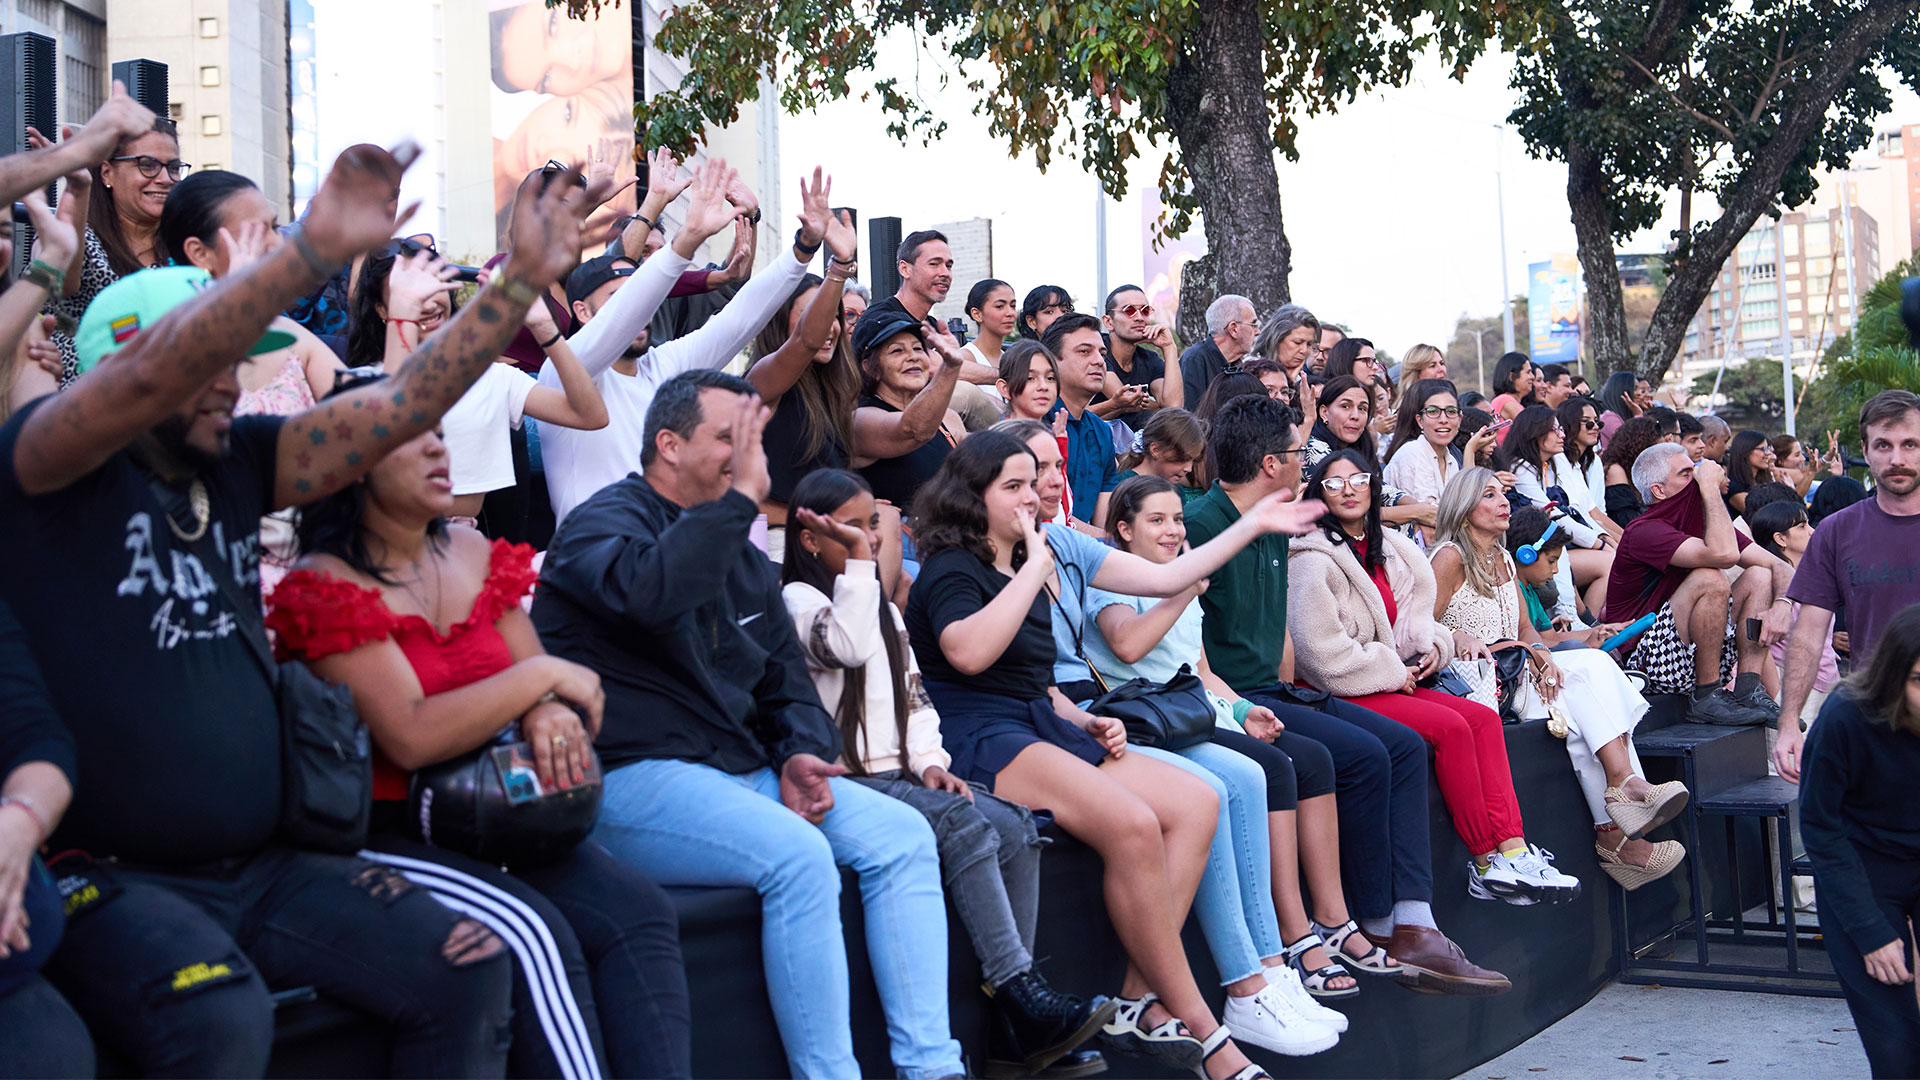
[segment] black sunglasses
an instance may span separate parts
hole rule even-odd
[[[438,257],[439,252],[432,236],[423,234],[425,239],[420,236],[391,239],[376,252],[376,257],[382,258],[411,257],[424,252],[433,257]]]

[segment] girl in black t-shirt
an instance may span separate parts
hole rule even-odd
[[[1170,766],[1127,751],[1124,726],[1110,718],[1090,718],[1083,729],[1055,715],[1047,699],[1055,651],[1044,590],[1054,559],[1038,522],[1037,462],[1026,446],[1010,436],[991,431],[976,434],[956,448],[922,489],[914,508],[923,569],[911,593],[905,622],[929,692],[938,710],[956,776],[990,786],[1002,798],[1051,811],[1061,827],[1101,853],[1108,911],[1130,961],[1117,1016],[1103,1031],[1109,1048],[1143,1054],[1183,1071],[1203,1067],[1211,1080],[1250,1080],[1267,1075],[1246,1059],[1203,1001],[1178,938],[1199,881],[1219,810],[1209,787]]]

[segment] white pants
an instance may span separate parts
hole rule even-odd
[[[1632,773],[1645,776],[1630,736],[1650,706],[1607,653],[1588,648],[1551,653],[1564,678],[1558,701],[1570,720],[1566,748],[1584,796],[1597,826],[1611,825],[1612,820],[1605,807],[1606,771],[1597,758],[1597,750],[1623,735],[1629,736],[1626,743]],[[1525,719],[1546,718],[1547,707],[1527,680],[1521,688],[1518,710]]]

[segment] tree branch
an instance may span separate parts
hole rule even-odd
[[[1711,127],[1730,143],[1735,140],[1735,133],[1722,122],[1701,111],[1684,100],[1675,91],[1659,81],[1637,58],[1631,55],[1621,54],[1624,59],[1643,74],[1649,84],[1658,87],[1679,108],[1701,122]]]

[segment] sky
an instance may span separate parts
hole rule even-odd
[[[1517,133],[1502,126],[1514,104],[1508,56],[1494,53],[1456,83],[1429,59],[1407,86],[1357,99],[1336,114],[1301,121],[1298,163],[1276,157],[1285,226],[1293,249],[1292,294],[1324,320],[1344,323],[1395,355],[1419,341],[1443,345],[1460,315],[1495,315],[1503,302],[1502,255],[1510,292],[1524,291],[1528,265],[1576,248],[1565,199],[1565,166],[1529,158]],[[781,121],[781,171],[791,177],[821,163],[834,178],[833,204],[860,207],[863,217],[899,215],[906,229],[982,216],[993,219],[994,275],[1012,282],[1018,295],[1042,281],[1066,286],[1082,310],[1096,310],[1096,181],[1075,162],[1060,160],[1044,174],[1026,157],[1015,161],[971,111],[973,98],[957,78],[943,91],[937,77],[943,62],[896,34],[881,43],[882,73],[917,86],[949,127],[931,148],[892,139],[877,105],[850,100]],[[1151,154],[1132,168],[1128,198],[1107,205],[1108,285],[1141,279],[1144,253],[1141,196],[1157,175],[1160,158]],[[1920,123],[1920,96],[1898,85],[1891,119]],[[1629,251],[1659,251],[1674,223],[1671,217],[1622,247]],[[1500,204],[1504,203],[1506,244],[1500,245]],[[798,196],[782,193],[787,217]]]

